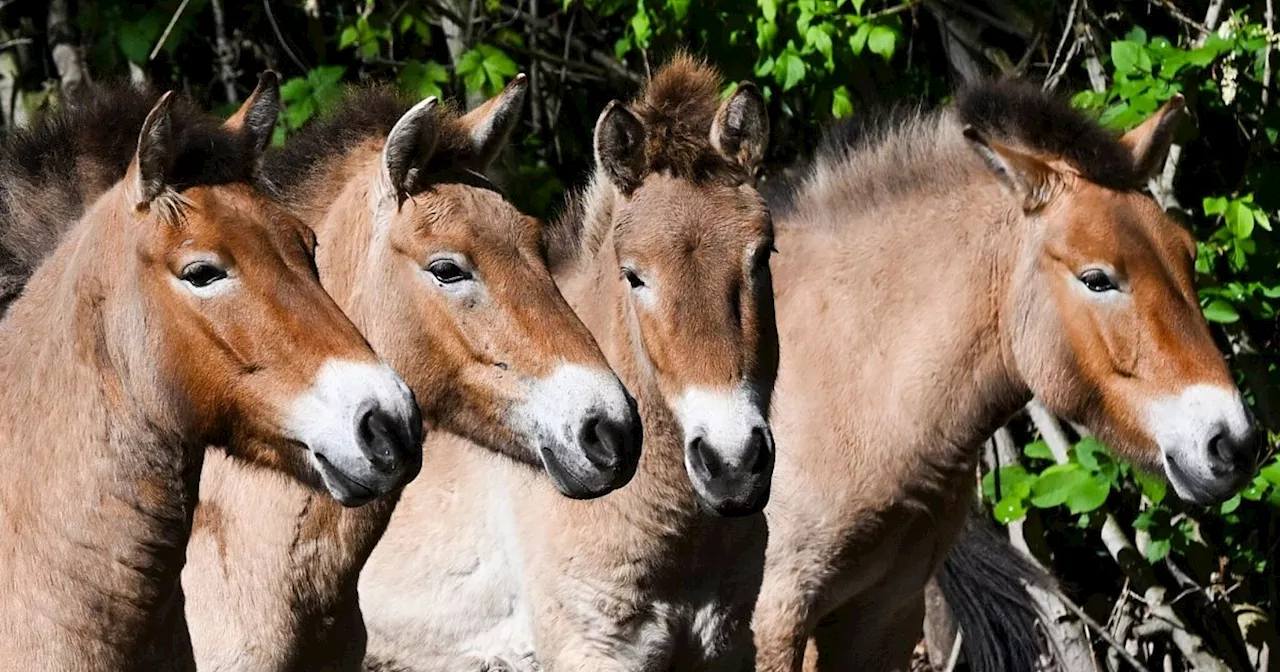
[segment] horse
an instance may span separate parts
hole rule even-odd
[[[567,500],[526,470],[450,446],[452,460],[406,489],[391,523],[360,578],[360,598],[370,635],[368,670],[543,670],[738,669],[751,663],[750,613],[760,581],[766,532],[761,510],[768,501],[774,453],[767,412],[778,358],[769,266],[773,234],[769,212],[753,183],[768,140],[768,115],[757,87],[744,82],[721,104],[722,81],[717,71],[683,54],[658,71],[634,102],[609,104],[594,127],[595,174],[552,231],[550,258],[559,285],[636,398],[645,431],[639,471],[627,487],[590,502]],[[428,447],[429,460],[448,459]]]
[[[569,497],[598,497],[629,482],[639,459],[641,425],[632,400],[593,339],[554,284],[544,256],[544,224],[519,212],[483,174],[507,143],[518,121],[527,85],[519,75],[500,94],[463,116],[429,98],[412,106],[384,88],[354,88],[332,114],[290,137],[283,148],[266,153],[262,175],[270,193],[313,228],[319,240],[317,263],[322,284],[382,356],[403,376],[415,393],[431,431],[426,451],[448,461],[450,455],[434,446],[464,437]],[[356,592],[358,573],[391,517],[396,497],[355,510],[344,510],[280,478],[225,458],[206,465],[184,582],[197,661],[206,670],[360,670],[366,638]],[[428,463],[427,473],[447,467]]]
[[[4,242],[12,231],[49,229],[52,249],[28,276],[9,274],[21,284],[0,326],[0,451],[8,465],[0,479],[0,667],[12,669],[106,670],[194,669],[179,583],[206,445],[217,444],[354,506],[396,490],[418,473],[422,424],[412,394],[322,289],[313,265],[314,239],[303,224],[252,186],[259,156],[268,141],[280,103],[275,77],[269,73],[237,113],[224,124],[169,93],[159,97],[129,89],[97,95],[91,105],[66,107],[6,146],[2,189]],[[111,185],[70,223],[59,218],[94,183]],[[61,191],[48,208],[39,197]]]
[[[760,671],[904,669],[921,632],[925,584],[946,557],[968,511],[980,443],[1035,395],[1052,411],[1089,429],[1122,455],[1150,469],[1162,468],[1179,497],[1198,503],[1219,502],[1248,480],[1256,465],[1256,435],[1251,417],[1200,310],[1194,283],[1195,242],[1140,189],[1162,164],[1183,104],[1176,96],[1140,126],[1117,138],[1058,98],[1026,82],[1004,81],[976,84],[940,112],[906,114],[862,131],[834,130],[801,175],[773,190],[769,201],[777,219],[777,254],[773,267],[782,359],[772,417],[779,447],[764,581],[753,622]],[[1005,669],[1031,669],[1032,660]]]

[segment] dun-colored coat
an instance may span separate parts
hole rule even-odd
[[[979,443],[1035,395],[1053,411],[1085,425],[1122,453],[1151,467],[1163,466],[1179,496],[1202,503],[1224,498],[1249,477],[1255,460],[1251,419],[1201,314],[1193,282],[1194,240],[1139,189],[1164,159],[1180,99],[1122,138],[1115,138],[1065,104],[1027,84],[991,83],[964,92],[953,108],[899,119],[856,138],[835,134],[802,178],[770,202],[778,220],[778,253],[773,266],[782,357],[773,415],[779,446],[766,573],[753,624],[760,672],[798,671],[811,643],[806,670],[904,670],[921,628],[924,585],[947,553],[968,508]]]
[[[639,471],[630,485],[595,501],[565,500],[533,473],[450,446],[439,447],[455,456],[448,471],[431,471],[409,488],[359,582],[373,669],[406,670],[530,669],[536,659],[544,670],[585,672],[651,670],[737,670],[750,665],[749,617],[760,579],[765,532],[760,510],[767,498],[774,451],[766,418],[777,356],[769,265],[773,227],[752,179],[767,143],[768,121],[758,90],[745,84],[721,104],[719,75],[706,66],[682,56],[658,72],[636,102],[606,108],[595,129],[597,172],[552,241],[557,280],[638,402],[646,433]]]
[[[285,148],[267,154],[263,174],[273,192],[315,230],[319,242],[317,265],[322,283],[379,352],[410,383],[431,429],[424,474],[447,468],[448,452],[432,446],[453,446],[461,435],[484,446],[476,452],[496,452],[540,483],[550,481],[565,495],[592,498],[627,483],[636,469],[640,428],[633,404],[595,342],[555,286],[546,264],[543,225],[509,204],[482,174],[507,142],[521,110],[526,81],[519,76],[498,96],[461,118],[430,99],[409,107],[383,90],[356,89],[334,115],[291,137]],[[360,670],[365,648],[365,632],[356,595],[356,577],[391,516],[393,499],[347,510],[271,474],[230,459],[212,459],[205,469],[184,582],[197,661],[203,671]]]
[[[4,456],[0,508],[0,668],[51,670],[194,669],[179,582],[206,444],[217,443],[264,463],[273,463],[315,487],[330,477],[361,485],[360,498],[398,487],[418,471],[420,424],[408,387],[377,360],[368,345],[324,291],[313,273],[312,236],[302,224],[251,187],[258,154],[266,144],[278,109],[274,75],[268,75],[254,96],[225,124],[205,117],[169,93],[159,98],[128,90],[64,112],[7,147],[3,189],[6,249],[19,239],[28,244],[11,274],[17,290],[0,330],[0,451]],[[77,222],[61,220],[78,202],[89,205]],[[362,418],[371,418],[377,429],[360,432]],[[328,488],[337,497],[352,494],[345,486]],[[46,194],[49,203],[22,200]],[[85,190],[107,188],[97,199]],[[130,139],[110,137],[118,129]]]

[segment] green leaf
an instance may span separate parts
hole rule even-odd
[[[1249,238],[1254,228],[1254,222],[1253,211],[1249,205],[1241,200],[1234,200],[1229,205],[1225,214],[1225,219],[1228,227],[1236,238],[1240,239]]]
[[[849,91],[846,86],[842,85],[836,88],[833,92],[832,103],[832,114],[836,119],[840,119],[848,117],[852,115],[854,110]]]
[[[1160,504],[1166,498],[1168,485],[1161,477],[1152,474],[1140,469],[1135,469],[1133,472],[1134,479],[1139,485],[1143,494],[1154,504]]]
[[[1172,545],[1170,539],[1151,539],[1147,545],[1146,550],[1146,556],[1149,562],[1154,563],[1160,562],[1169,554]]]
[[[280,94],[282,100],[286,105],[310,96],[311,86],[306,77],[294,77],[283,83],[280,88]]]
[[[1104,504],[1109,496],[1110,488],[1110,482],[1105,476],[1095,476],[1080,483],[1069,492],[1066,502],[1069,510],[1075,514],[1083,513],[1095,510]]]
[[[862,23],[855,32],[849,41],[851,49],[855,55],[861,55],[865,48],[873,25],[869,23]]]
[[[894,29],[887,26],[879,25],[875,25],[871,30],[870,34],[867,38],[867,47],[874,53],[883,57],[886,61],[891,59],[894,52],[897,39],[897,33]]]
[[[771,24],[776,22],[778,5],[776,0],[759,0],[759,5],[764,19]]]
[[[1125,41],[1135,43],[1141,45],[1145,45],[1148,39],[1146,31],[1143,28],[1136,26],[1125,35]]]
[[[1208,304],[1203,310],[1206,319],[1212,322],[1226,324],[1237,322],[1240,318],[1239,314],[1231,304],[1221,299],[1215,299]]]
[[[1143,52],[1141,45],[1128,41],[1116,41],[1111,43],[1111,56],[1114,68],[1118,74],[1131,73],[1138,68],[1139,60]]]
[[[630,21],[630,26],[635,36],[636,43],[643,48],[648,48],[650,44],[651,30],[651,24],[649,16],[644,6],[643,2],[638,3],[637,11]]]
[[[1243,500],[1241,494],[1237,494],[1233,497],[1220,505],[1220,513],[1224,515],[1232,513],[1238,509]]]
[[[1076,489],[1088,486],[1093,479],[1075,463],[1051,466],[1042,473],[1033,484],[1032,489],[1031,503],[1038,508],[1051,508],[1066,503]]]
[[[1271,487],[1270,483],[1266,479],[1261,476],[1257,476],[1252,480],[1250,484],[1239,493],[1244,499],[1251,501],[1260,501]]]
[[[1280,485],[1280,462],[1274,462],[1274,461],[1269,464],[1260,470],[1259,475],[1269,483],[1273,485]]]
[[[1077,461],[1086,469],[1092,472],[1097,471],[1101,468],[1100,458],[1107,461],[1106,448],[1097,439],[1091,436],[1088,436],[1081,439],[1074,447],[1074,451]]]
[[[342,30],[339,38],[338,47],[340,49],[344,49],[358,42],[359,40],[359,34],[357,30],[354,26],[348,26]]]
[[[1054,456],[1048,446],[1047,442],[1043,440],[1038,440],[1027,444],[1023,449],[1023,453],[1028,457],[1049,460],[1055,460]]]
[[[982,481],[982,488],[984,495],[988,501],[996,501],[1013,497],[1021,499],[1030,495],[1032,482],[1035,477],[1031,475],[1020,465],[1004,465],[998,469],[1000,492],[996,493],[996,470],[991,471],[984,475]]]
[[[1207,216],[1216,215],[1221,215],[1226,212],[1229,200],[1225,197],[1207,197],[1203,199],[1203,208],[1204,212]]]
[[[993,508],[993,515],[998,522],[1006,525],[1012,522],[1022,519],[1026,514],[1027,510],[1021,498],[1006,498],[997,503]]]
[[[784,91],[792,89],[804,79],[806,72],[806,66],[799,54],[789,48],[777,57],[774,68],[774,77],[782,86]]]

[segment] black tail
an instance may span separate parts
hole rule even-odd
[[[1037,628],[1040,615],[1023,582],[1052,590],[1055,582],[1045,571],[1025,558],[979,514],[970,515],[961,533],[935,578],[962,636],[962,647],[971,672],[1031,672],[1037,669],[1040,656],[1045,649],[1045,643]]]

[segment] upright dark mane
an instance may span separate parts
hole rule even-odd
[[[960,124],[970,125],[987,137],[1023,151],[1064,160],[1090,181],[1121,191],[1140,187],[1143,180],[1135,168],[1130,152],[1115,135],[1057,95],[1045,92],[1032,82],[1017,80],[979,82],[961,91],[950,107],[925,113],[922,105],[903,105],[830,125],[811,162],[766,180],[761,188],[775,214],[787,214],[800,205],[795,201],[819,171],[827,178],[859,183],[845,185],[863,197],[887,198],[939,183],[957,172],[951,151],[964,148],[958,133]],[[950,118],[960,122],[948,127]]]
[[[286,199],[298,188],[323,175],[334,162],[340,160],[364,142],[385,139],[398,120],[417,102],[403,97],[387,86],[353,86],[345,90],[342,99],[331,112],[289,137],[284,147],[270,151],[264,156],[263,171],[264,180],[275,195]],[[442,105],[439,109],[440,134],[437,146],[427,170],[440,170],[465,161],[474,153],[474,148],[452,109]]]
[[[717,69],[685,52],[679,52],[655,74],[628,107],[639,118],[645,129],[646,174],[663,173],[694,182],[721,180],[736,184],[745,180],[740,168],[725,159],[711,144],[710,131],[720,105],[720,91],[723,85],[722,75]],[[548,229],[549,259],[553,269],[571,262],[585,249],[592,249],[597,240],[583,240],[589,236],[598,237],[591,229],[610,187],[598,171],[586,187],[570,193],[562,213]]]
[[[0,153],[0,316],[14,299],[42,259],[56,247],[60,237],[79,219],[87,205],[123,178],[136,148],[143,122],[161,94],[124,85],[96,85],[83,91],[75,103],[56,108],[40,117],[30,128],[10,132]],[[254,147],[246,137],[223,129],[221,120],[205,113],[190,101],[179,97],[171,107],[171,119],[177,154],[168,185],[179,191],[194,186],[253,181],[256,162]]]
[[[1031,82],[1020,80],[1003,80],[983,83],[960,93],[955,106],[962,120],[987,135],[1041,153],[1064,159],[1090,181],[1116,189],[1130,189],[1140,186],[1144,180],[1137,172],[1130,152],[1115,135],[1073,107],[1065,98],[1046,92]]]

